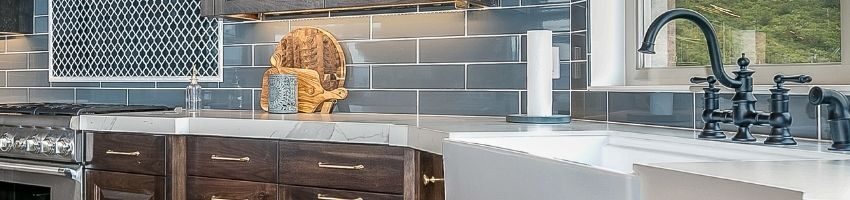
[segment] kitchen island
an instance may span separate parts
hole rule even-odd
[[[596,187],[583,183],[586,191],[610,191],[602,194],[613,194],[611,183],[616,183],[626,189],[617,195],[640,200],[643,185],[641,174],[633,172],[632,166],[671,163],[690,163],[694,165],[762,160],[778,161],[817,162],[850,158],[846,153],[825,150],[828,144],[805,140],[794,146],[769,146],[759,143],[742,144],[725,141],[695,140],[697,132],[690,130],[576,120],[572,124],[544,125],[506,123],[503,117],[437,116],[394,114],[271,114],[260,111],[205,110],[199,113],[188,113],[168,111],[79,116],[79,129],[90,131],[92,159],[88,169],[98,177],[97,173],[126,173],[133,176],[154,177],[152,183],[162,182],[163,192],[173,199],[180,197],[191,199],[270,198],[289,199],[459,199],[476,197],[474,193],[540,194],[538,190],[572,181],[568,179],[551,179],[558,176],[591,178],[601,170],[615,180]],[[140,158],[118,166],[100,165],[97,154],[122,146],[113,142],[97,142],[98,138],[108,141],[115,137],[140,137],[139,142],[152,137],[161,139],[164,170],[148,173],[134,169],[132,162],[142,163]],[[547,175],[515,177],[505,170],[537,172],[559,172]],[[489,188],[472,180],[481,179],[503,188]],[[107,185],[127,193],[126,183]],[[239,187],[242,192],[222,194],[225,188]],[[504,162],[493,163],[491,155],[506,156]],[[511,161],[514,168],[495,167]],[[604,147],[622,149],[626,146],[627,150],[605,151]],[[492,178],[513,179],[497,181]],[[104,179],[101,184],[110,184]],[[483,170],[487,168],[504,170]]]

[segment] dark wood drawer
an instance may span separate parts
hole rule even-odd
[[[156,175],[164,175],[166,163],[165,154],[165,136],[161,136],[144,134],[104,133],[91,133],[86,136],[89,137],[92,149],[87,154],[89,162],[89,168],[132,173]]]
[[[247,139],[214,137],[187,137],[187,172],[189,175],[198,176],[263,182],[276,183],[277,165],[277,140]]]
[[[304,200],[308,199],[327,200],[403,200],[403,195],[397,195],[374,193],[349,191],[330,189],[306,187],[282,185],[280,194],[281,200]]]
[[[158,176],[130,174],[124,173],[93,170],[86,170],[86,199],[98,200],[99,199],[114,199],[137,200],[165,200],[165,178]]]
[[[278,193],[276,184],[255,182],[233,180],[197,177],[191,176],[187,178],[187,200],[194,200],[228,199],[265,200],[277,200],[277,195]]]
[[[298,185],[385,193],[402,194],[404,190],[404,148],[380,145],[367,145],[281,141],[280,146],[280,182],[289,185]]]

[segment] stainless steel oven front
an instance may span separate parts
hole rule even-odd
[[[82,168],[79,164],[63,164],[47,162],[24,161],[20,160],[0,159],[0,199],[5,200],[83,200],[83,191]]]

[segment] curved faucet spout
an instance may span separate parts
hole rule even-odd
[[[711,67],[713,74],[722,85],[731,88],[736,88],[741,87],[742,82],[734,79],[727,75],[724,70],[720,51],[714,29],[708,20],[700,14],[694,11],[686,9],[673,9],[662,14],[652,22],[647,31],[642,45],[638,51],[639,52],[647,54],[654,54],[654,43],[658,33],[664,25],[675,19],[686,19],[691,21],[698,25],[698,26],[704,34],[707,42],[711,65]]]

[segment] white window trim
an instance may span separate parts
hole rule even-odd
[[[690,67],[650,68],[641,68],[643,54],[637,53],[638,44],[642,42],[644,29],[639,11],[641,4],[649,0],[626,1],[618,0],[599,0],[590,2],[590,26],[592,51],[591,56],[591,75],[590,90],[652,90],[658,88],[668,91],[692,91],[691,85],[688,81],[689,77],[710,75],[710,68]],[[813,84],[822,85],[850,85],[850,51],[850,7],[850,3],[841,3],[841,42],[842,64],[821,64],[816,67],[801,67],[751,66],[756,72],[754,78],[756,84],[767,86],[771,85],[773,76],[780,73],[789,75],[798,74],[806,74],[814,76]],[[725,71],[731,76],[737,66],[728,66]]]

